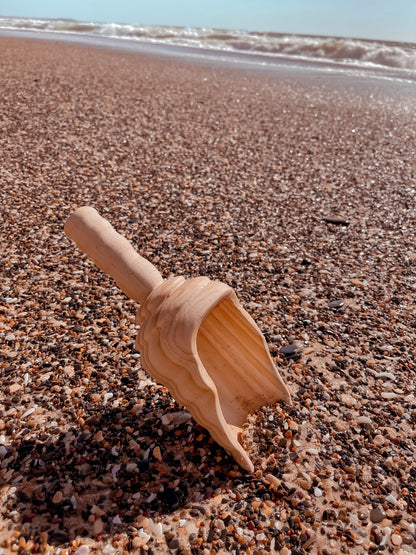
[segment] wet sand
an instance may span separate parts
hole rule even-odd
[[[414,553],[416,548],[415,250],[416,120],[411,89],[386,83],[270,75],[159,59],[132,53],[68,45],[64,43],[0,38],[0,127],[1,295],[0,316],[0,545],[5,553],[238,553]],[[250,417],[245,443],[257,471],[247,475],[172,398],[141,369],[139,355],[134,351],[135,307],[63,234],[63,224],[74,207],[90,203],[168,277],[205,275],[229,284],[264,332],[279,370],[291,388],[294,405],[275,404]]]

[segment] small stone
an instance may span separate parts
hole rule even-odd
[[[339,512],[338,517],[338,519],[344,522],[347,520],[347,514],[345,510],[341,509]]]
[[[357,423],[361,425],[367,426],[371,426],[372,425],[372,421],[369,417],[365,416],[359,416],[357,419]]]
[[[344,226],[348,226],[349,225],[349,221],[344,218],[337,216],[326,216],[322,218],[326,223],[330,223],[336,225]]]
[[[401,545],[403,541],[402,536],[401,536],[398,534],[392,534],[391,537],[391,541],[394,546],[399,546]]]
[[[96,536],[102,533],[104,529],[104,523],[101,518],[98,518],[94,521],[92,531],[94,536]]]
[[[280,351],[285,357],[289,359],[292,358],[297,358],[301,355],[301,351],[300,347],[296,344],[291,344],[289,345],[283,346],[280,350]]]
[[[373,441],[375,445],[380,445],[378,446],[384,445],[385,441],[385,438],[380,434],[379,434],[374,437]]]
[[[172,422],[170,422],[174,425],[178,425],[183,423],[186,422],[192,418],[191,414],[187,412],[175,412],[177,413],[172,413]]]
[[[385,537],[383,533],[379,530],[378,531],[377,529],[373,531],[374,541],[375,544],[377,545],[381,545]]]
[[[159,446],[156,446],[153,451],[153,455],[157,460],[162,461],[162,455],[161,450]]]
[[[141,528],[138,532],[138,536],[142,538],[146,544],[148,542],[151,536],[142,529]]]
[[[105,511],[96,505],[93,505],[90,512],[97,517],[100,517],[104,515],[105,513]]]
[[[342,393],[344,394],[341,394],[341,400],[343,404],[349,407],[353,407],[356,403],[357,402],[355,398],[351,395],[346,393]]]
[[[287,423],[289,424],[289,428],[294,432],[297,432],[299,427],[298,428],[298,424],[295,421],[291,420]]]
[[[152,532],[154,536],[159,537],[163,535],[163,528],[162,523],[158,522],[160,523],[155,523],[152,529]]]
[[[281,483],[281,481],[276,477],[271,474],[266,474],[265,476],[265,480],[271,485],[273,489],[277,489],[280,487]]]
[[[22,388],[21,384],[15,383],[9,387],[9,393],[12,394],[16,392]]]
[[[399,396],[394,392],[389,392],[385,391],[387,392],[382,392],[381,395],[382,398],[388,400],[396,399]]]
[[[312,486],[312,482],[308,480],[304,479],[300,479],[298,480],[299,484],[303,489],[308,491]]]
[[[345,302],[344,300],[335,300],[328,303],[328,307],[332,309],[339,309],[344,306]]]
[[[99,431],[94,435],[94,439],[99,442],[103,441],[104,437],[103,433],[101,430]]]
[[[161,419],[161,421],[163,425],[167,425],[171,424],[173,420],[173,416],[170,414],[164,414]]]
[[[252,501],[251,506],[252,504],[252,508],[256,513],[259,510],[261,503],[260,501]]]
[[[385,501],[393,505],[396,505],[397,501],[397,499],[391,494],[390,494],[386,496]]]
[[[321,497],[323,494],[323,490],[318,487],[315,487],[314,489],[314,493],[315,497]]]
[[[137,518],[136,522],[136,526],[139,528],[143,528],[145,529],[149,526],[150,522],[150,519],[141,515]]]
[[[58,504],[62,502],[63,496],[63,495],[62,491],[57,491],[54,496],[53,495],[52,501],[54,504]]]
[[[223,495],[219,494],[215,496],[210,501],[216,506],[220,505],[222,502],[222,496]]]
[[[74,555],[87,555],[90,553],[90,549],[88,545],[83,545],[79,547],[78,548],[75,552]]]
[[[390,372],[386,372],[388,371],[384,372],[374,373],[373,376],[378,379],[387,379],[395,381],[396,380],[396,376]]]
[[[173,550],[178,548],[179,546],[179,540],[175,538],[171,539],[168,544],[169,549],[171,549]]]
[[[377,507],[373,508],[370,512],[370,518],[373,523],[378,523],[382,521],[386,516],[386,514],[382,506],[378,505]]]

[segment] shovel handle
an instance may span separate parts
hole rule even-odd
[[[114,279],[122,291],[131,299],[143,303],[152,290],[163,282],[162,276],[152,264],[137,253],[129,241],[117,232],[108,221],[101,217],[95,209],[85,205],[72,213],[66,222],[64,229],[67,236],[74,241],[83,253],[88,254],[99,268]]]

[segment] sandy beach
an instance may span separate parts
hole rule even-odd
[[[321,554],[416,553],[416,269],[416,143],[415,86],[384,81],[252,72],[56,42],[0,37],[0,240],[0,553],[112,554],[143,553]],[[71,212],[81,205],[92,205],[167,277],[203,275],[229,284],[263,331],[279,371],[291,389],[294,404],[275,403],[250,416],[245,444],[256,470],[248,475],[140,366],[140,355],[134,350],[136,306],[65,237],[62,226]]]

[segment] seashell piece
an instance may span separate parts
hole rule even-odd
[[[164,281],[151,263],[142,258],[121,235],[91,207],[82,207],[71,215],[65,226],[65,233],[78,244],[82,251],[90,255],[98,266],[113,277],[124,292],[141,303],[136,319],[140,326],[135,344],[141,355],[143,368],[157,381],[165,385],[179,404],[186,406],[197,422],[206,428],[217,442],[227,450],[245,470],[254,471],[253,464],[240,442],[240,433],[248,415],[263,406],[281,400],[290,402],[290,393],[276,369],[263,335],[250,315],[241,307],[233,290],[227,285],[201,277],[186,280],[181,276]]]

